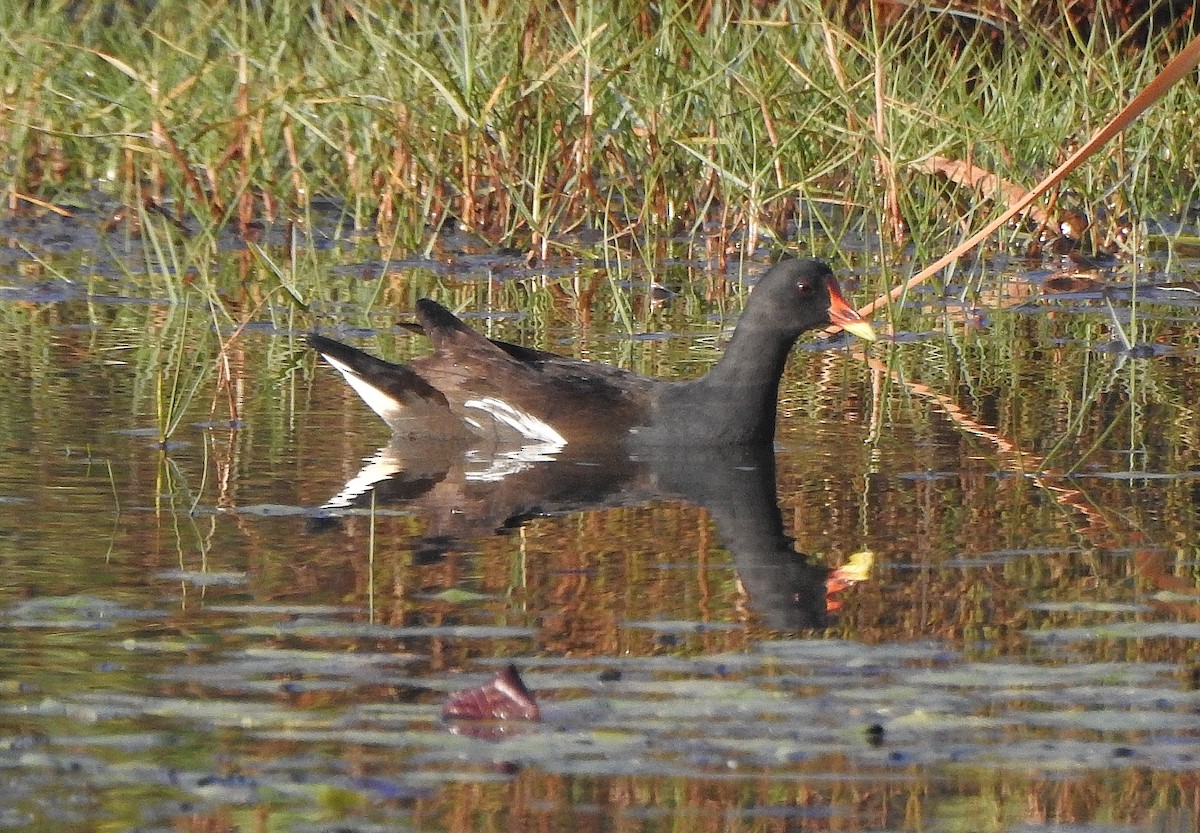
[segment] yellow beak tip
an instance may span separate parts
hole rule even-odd
[[[848,332],[866,341],[871,342],[876,341],[877,336],[873,328],[869,322],[863,320],[861,321],[847,322],[842,324],[842,328]]]

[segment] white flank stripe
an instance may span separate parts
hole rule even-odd
[[[567,445],[567,440],[547,423],[536,417],[494,397],[464,401],[464,407],[481,410],[487,413],[494,419],[510,427],[529,440],[562,446]]]

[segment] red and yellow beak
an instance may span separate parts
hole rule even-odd
[[[830,300],[829,316],[831,324],[841,328],[852,334],[869,342],[876,341],[876,334],[870,323],[860,316],[856,310],[850,306],[841,293],[837,282],[831,277],[828,281],[828,288]]]

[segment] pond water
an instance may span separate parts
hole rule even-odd
[[[678,295],[652,306],[645,273],[570,263],[539,273],[514,258],[474,256],[386,268],[346,248],[313,265],[330,276],[297,307],[276,292],[238,285],[248,253],[231,249],[181,291],[98,253],[9,244],[0,281],[0,567],[0,828],[39,830],[1010,830],[1194,830],[1200,821],[1200,537],[1200,396],[1197,262],[1163,256],[1082,276],[1002,261],[949,287],[917,291],[895,313],[895,333],[870,348],[808,337],[794,352],[783,385],[776,456],[696,455],[658,459],[512,459],[390,444],[387,429],[301,341],[312,327],[398,360],[425,348],[396,326],[424,294],[477,314],[467,320],[495,337],[667,376],[697,376],[716,356],[722,328],[736,319],[742,290],[712,263],[665,262],[655,276]],[[543,721],[474,731],[439,717],[448,694],[482,683],[511,661],[539,700]],[[868,300],[886,277],[864,265],[856,300]]]

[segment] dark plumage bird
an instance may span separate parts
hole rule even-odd
[[[396,434],[480,437],[502,443],[542,443],[555,447],[632,441],[636,445],[734,445],[767,444],[773,442],[779,384],[790,349],[803,332],[833,324],[869,341],[875,338],[872,328],[846,302],[828,265],[816,260],[788,259],[772,267],[755,286],[722,358],[704,377],[689,381],[671,381],[649,378],[605,364],[580,360],[490,339],[468,327],[443,306],[427,298],[416,302],[420,327],[433,344],[434,353],[405,364],[394,364],[314,333],[308,343],[325,357]]]

